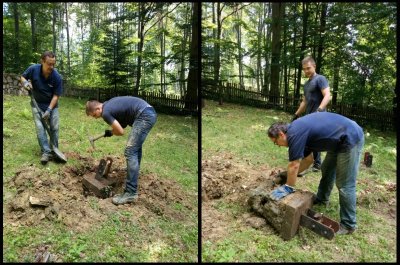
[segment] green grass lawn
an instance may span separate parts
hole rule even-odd
[[[34,258],[34,248],[43,243],[50,244],[52,252],[60,257],[65,262],[79,261],[90,262],[196,262],[198,257],[198,217],[197,213],[198,175],[198,118],[175,116],[158,113],[158,120],[144,143],[141,167],[141,175],[152,174],[161,179],[175,181],[191,199],[187,204],[191,205],[192,210],[182,209],[186,219],[180,221],[168,219],[164,216],[149,219],[145,216],[135,217],[131,211],[118,208],[115,214],[107,214],[107,219],[84,232],[71,231],[64,224],[57,221],[43,221],[37,226],[24,226],[14,227],[3,223],[3,262],[32,262]],[[40,164],[40,149],[37,139],[28,96],[15,96],[5,95],[3,101],[3,182],[10,180],[20,169],[32,165],[45,174],[57,176],[68,166],[80,165],[80,159],[71,157],[66,164],[48,163],[45,167]],[[110,128],[103,120],[87,117],[85,113],[85,100],[61,97],[59,105],[60,118],[59,149],[65,153],[75,153],[98,160],[109,155],[118,156],[124,159],[124,151],[128,134],[131,129],[128,125],[124,136],[103,138],[95,142],[96,150],[91,153],[88,137],[98,135]],[[18,196],[16,191],[3,184],[3,215],[7,215],[6,205],[13,196]],[[92,200],[92,209],[98,210],[98,200]],[[177,203],[169,206],[181,210],[182,205]]]
[[[272,234],[246,226],[242,226],[233,222],[228,229],[228,235],[213,241],[202,241],[202,257],[204,262],[393,262],[397,261],[396,248],[396,231],[395,220],[387,214],[390,207],[395,209],[396,197],[396,191],[389,191],[385,188],[388,183],[396,183],[396,135],[393,131],[384,133],[376,130],[364,128],[366,140],[363,152],[367,151],[374,155],[372,168],[361,167],[358,177],[357,192],[358,196],[357,209],[358,230],[351,236],[337,236],[332,240],[325,239],[304,228],[291,241],[283,241],[276,233]],[[272,168],[277,167],[286,168],[288,161],[288,148],[275,146],[268,138],[266,132],[270,125],[277,121],[290,121],[292,115],[279,111],[255,108],[225,103],[221,107],[218,102],[207,100],[202,111],[202,160],[211,159],[215,156],[228,153],[232,156],[235,163],[255,168],[264,167]],[[230,216],[233,221],[248,210],[237,202],[220,199],[214,208],[223,211],[223,216]],[[312,172],[296,182],[296,189],[306,189],[316,192],[321,174]],[[335,220],[339,220],[339,213],[338,192],[335,186],[331,195],[331,205],[327,208],[320,206],[315,208]],[[322,159],[326,155],[322,152]]]

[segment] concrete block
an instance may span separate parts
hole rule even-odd
[[[289,240],[297,233],[300,221],[301,215],[306,213],[307,209],[312,208],[314,193],[307,191],[298,189],[293,193],[278,201],[271,200],[269,196],[270,193],[275,187],[269,183],[266,183],[250,191],[248,202],[250,209],[259,215],[265,218],[268,223],[275,228],[280,235],[285,240]]]

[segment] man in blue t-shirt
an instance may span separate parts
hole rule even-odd
[[[303,99],[299,107],[296,111],[292,120],[292,121],[298,118],[302,113],[309,114],[315,112],[320,112],[325,111],[328,104],[330,100],[330,90],[328,82],[326,78],[322,75],[317,74],[315,70],[316,64],[313,58],[307,55],[302,61],[302,68],[305,76],[309,78],[304,85],[304,94]],[[321,164],[321,156],[320,152],[314,152],[313,155],[314,157],[314,161],[312,169],[315,172],[320,170]]]
[[[130,96],[115,97],[102,103],[96,100],[87,101],[86,106],[86,114],[95,118],[102,117],[104,121],[112,127],[112,130],[106,130],[104,136],[109,137],[113,135],[122,136],[124,133],[124,128],[130,125],[132,129],[129,135],[125,151],[125,155],[127,163],[127,179],[124,193],[113,197],[112,202],[117,205],[133,202],[138,198],[138,181],[140,165],[142,154],[142,146],[148,134],[156,122],[157,114],[152,106],[142,99]]]
[[[26,89],[31,92],[40,109],[38,111],[31,101],[32,112],[35,124],[38,141],[41,148],[42,155],[40,160],[42,164],[46,164],[52,156],[50,147],[45,128],[43,124],[43,119],[48,120],[50,125],[50,139],[54,140],[51,144],[58,148],[59,127],[59,123],[58,100],[62,93],[62,80],[61,76],[54,67],[56,62],[56,59],[54,53],[50,51],[45,51],[41,57],[41,63],[32,65],[25,70],[21,77],[21,82]]]
[[[301,172],[310,166],[313,161],[313,156],[312,152],[319,151],[317,152],[326,151],[327,153],[321,168],[322,174],[314,204],[328,204],[330,195],[335,181],[339,192],[340,216],[340,229],[336,234],[351,234],[356,228],[356,178],[358,171],[361,154],[364,143],[364,134],[362,128],[355,122],[345,117],[338,114],[326,112],[317,112],[305,116],[296,120],[289,124],[279,122],[272,125],[268,130],[268,136],[277,146],[285,146],[289,148],[289,162],[287,170],[287,183],[274,190],[271,194],[272,199],[278,200],[295,191],[293,187],[296,182],[298,172]]]

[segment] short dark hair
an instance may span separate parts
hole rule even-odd
[[[316,65],[315,60],[310,56],[306,56],[302,61],[302,65],[307,63],[309,62],[315,65]]]
[[[95,100],[88,100],[86,104],[86,115],[88,116],[92,113],[94,112],[97,107],[97,106],[101,104],[99,101]]]
[[[268,132],[267,130],[268,137],[275,138],[279,136],[279,132],[281,131],[286,134],[289,124],[284,122],[277,122],[273,124],[272,124],[268,130]]]
[[[46,60],[46,57],[55,58],[55,54],[51,51],[45,51],[41,56],[41,60],[44,61]]]

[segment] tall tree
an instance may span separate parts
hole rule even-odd
[[[322,73],[319,71],[321,71],[323,56],[324,42],[326,26],[327,5],[328,4],[324,2],[320,5],[322,5],[320,19],[320,24],[319,39],[318,46],[317,59],[316,72],[318,73]]]
[[[264,52],[263,55],[265,63],[264,72],[264,85],[262,89],[262,93],[265,95],[269,95],[270,75],[270,53],[271,49],[270,48],[271,32],[271,28],[270,23],[266,23],[265,27],[264,36],[264,49],[263,47]],[[271,3],[264,3],[264,12],[266,15],[265,21],[269,20],[269,19],[271,15]]]
[[[69,30],[68,7],[68,3],[65,3],[65,18],[66,24],[67,42],[67,62],[68,70],[67,69],[68,76],[71,72],[70,53],[70,37]]]
[[[307,34],[308,16],[308,9],[309,3],[302,3],[303,11],[303,17],[302,38],[300,54],[300,58],[298,62],[297,82],[295,90],[295,105],[298,105],[300,101],[300,89],[301,81],[302,67],[301,60],[305,57],[306,43]]]
[[[32,54],[33,54],[38,51],[37,48],[37,42],[36,25],[36,3],[32,3],[31,1],[30,6],[31,26],[31,30],[32,46]]]
[[[18,3],[15,2],[11,4],[13,4],[14,22],[15,35],[14,42],[14,69],[16,70],[18,69],[19,57],[20,50],[19,49],[19,20]]]
[[[197,108],[198,91],[199,77],[198,79],[199,73],[199,31],[198,22],[200,15],[199,2],[193,2],[192,25],[192,34],[190,46],[189,72],[188,77],[186,99],[186,104],[185,108],[187,109],[196,110]],[[195,104],[192,103],[195,102]]]
[[[235,25],[237,36],[238,57],[239,74],[238,72],[239,78],[239,82],[240,88],[244,89],[243,70],[243,62],[242,45],[241,28],[242,10],[236,12],[236,18],[237,22]]]
[[[284,14],[284,3],[272,3],[272,29],[273,35],[272,39],[271,62],[271,89],[270,94],[272,97],[272,102],[277,103],[280,95],[279,88],[279,83],[280,63],[281,41],[281,22],[283,18]]]

